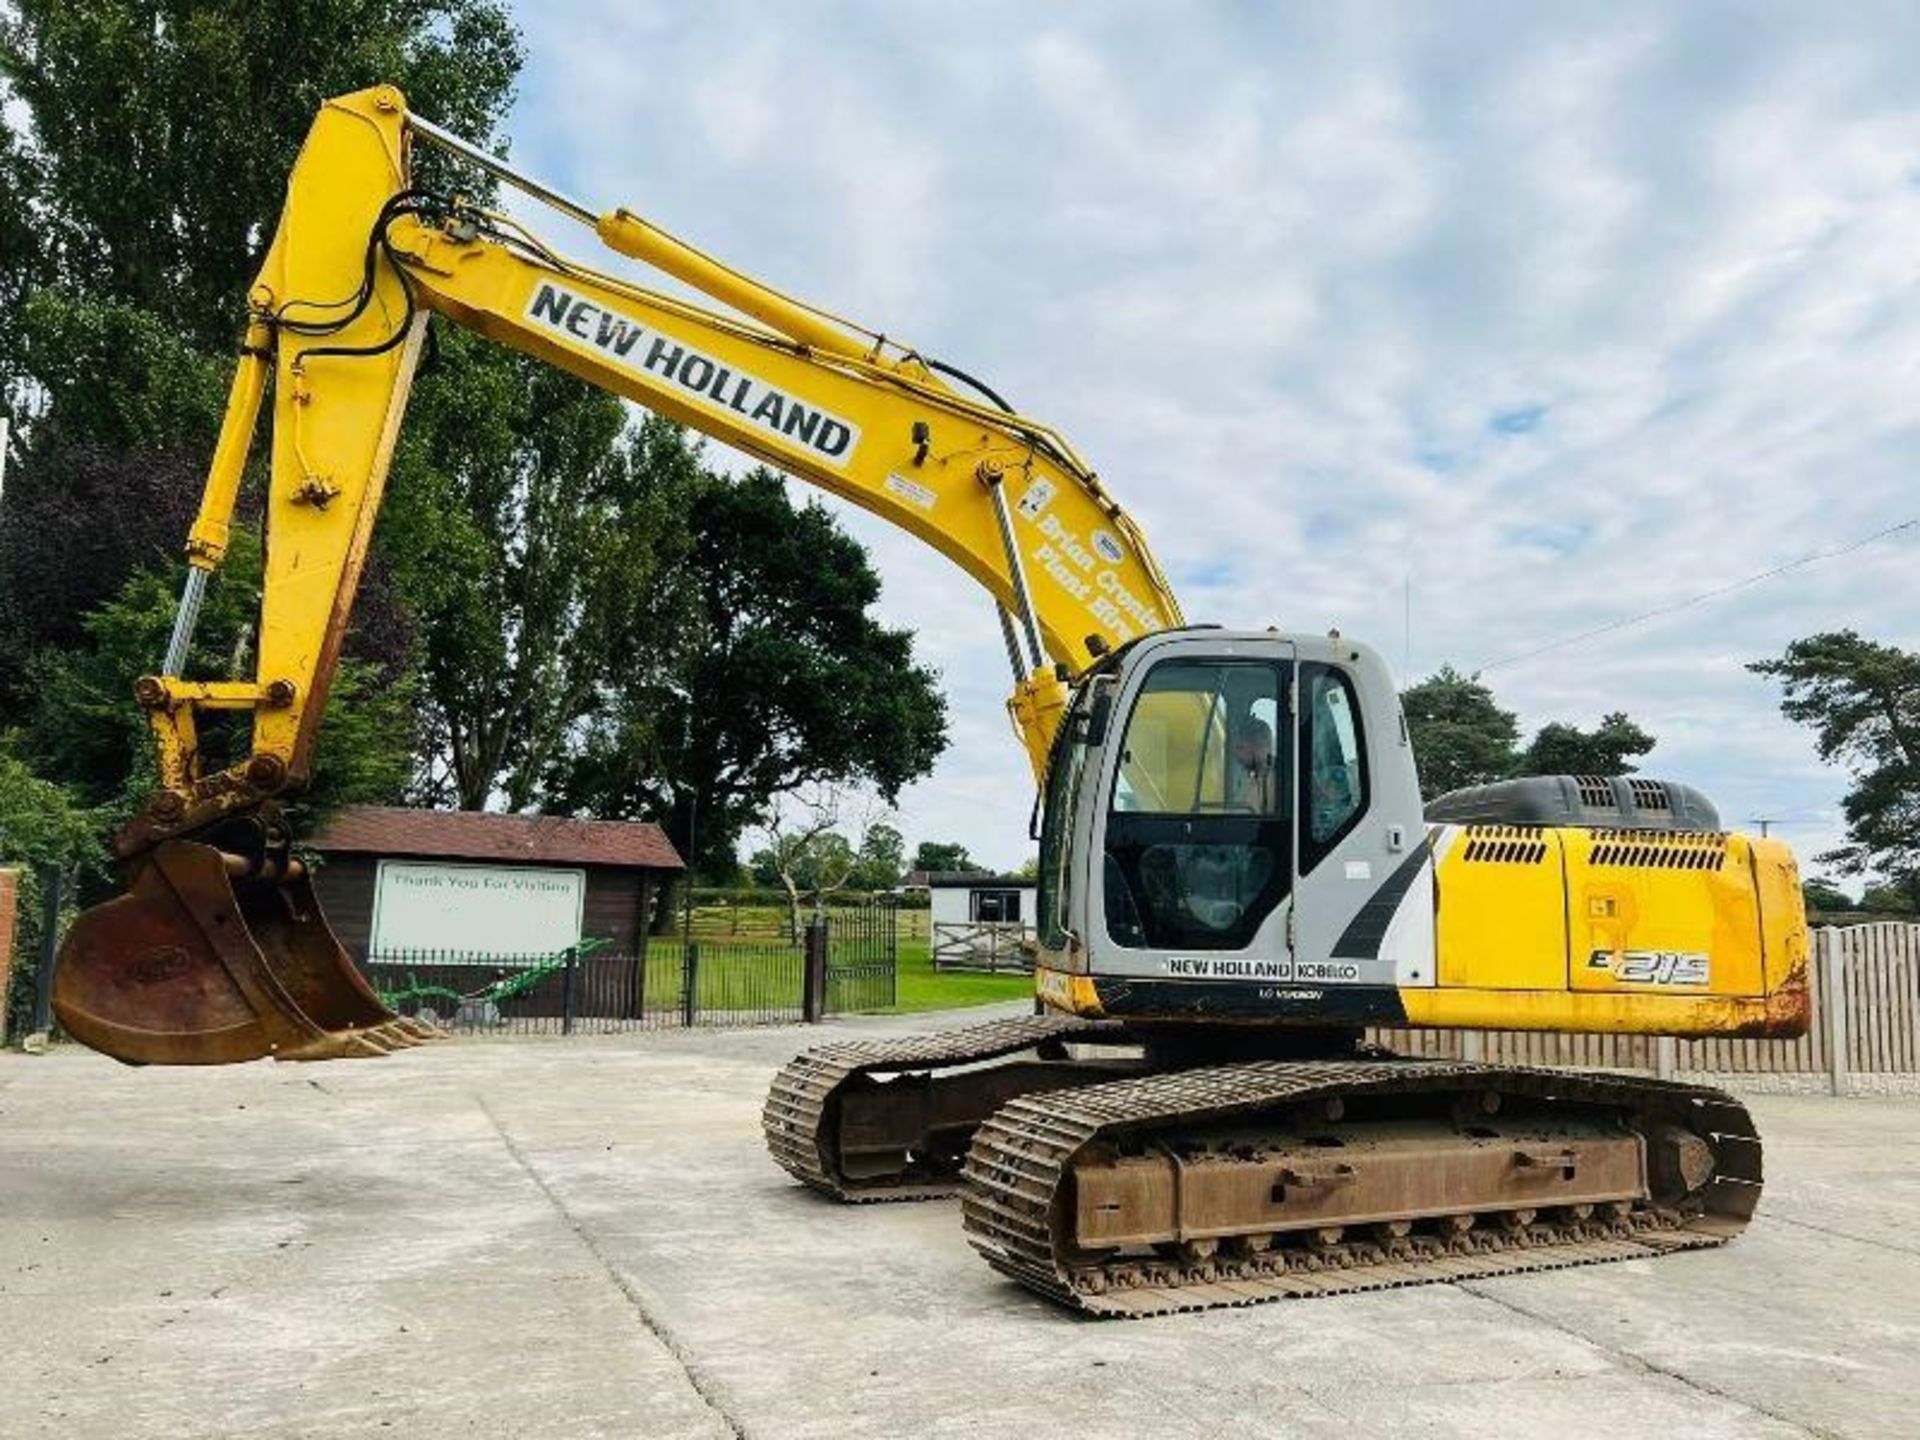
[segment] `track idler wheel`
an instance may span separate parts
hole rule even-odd
[[[212,845],[170,839],[144,856],[125,894],[77,916],[58,954],[52,1006],[65,1032],[92,1048],[129,1064],[227,1064],[259,1059],[310,1060],[374,1057],[432,1038],[436,1031],[389,1011],[360,975],[326,923],[304,867],[290,861],[276,874],[249,873],[249,863]]]

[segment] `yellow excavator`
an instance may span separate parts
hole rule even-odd
[[[1076,1310],[1126,1316],[1640,1256],[1722,1243],[1745,1225],[1761,1190],[1760,1144],[1744,1108],[1726,1093],[1683,1082],[1399,1058],[1361,1043],[1370,1025],[1727,1037],[1798,1035],[1808,1025],[1807,935],[1794,859],[1780,842],[1728,833],[1698,791],[1645,778],[1541,777],[1459,791],[1423,809],[1406,725],[1380,656],[1347,637],[1188,626],[1141,533],[1067,441],[953,367],[762,285],[623,209],[596,213],[410,112],[398,91],[380,87],[328,101],[313,123],[256,286],[228,408],[187,550],[189,574],[164,666],[135,687],[157,742],[161,785],[114,842],[127,892],[77,918],[62,948],[53,1002],[69,1035],[131,1064],[373,1057],[432,1037],[382,1005],[330,932],[277,807],[302,787],[430,315],[537,356],[864,507],[919,537],[979,581],[991,596],[1015,681],[1008,709],[1041,785],[1037,1014],[942,1034],[830,1045],[802,1054],[775,1079],[763,1117],[772,1156],[803,1183],[847,1202],[961,1193],[968,1236],[994,1267]],[[206,578],[220,564],[257,417],[272,394],[265,578],[253,681],[181,676]],[[567,258],[506,212],[412,183],[412,147],[429,144],[594,231],[600,242],[725,308],[710,308]],[[229,769],[203,772],[196,719],[218,710],[251,716],[251,753]]]

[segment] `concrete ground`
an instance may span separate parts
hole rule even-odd
[[[849,1022],[817,1031],[701,1032],[547,1042],[446,1044],[375,1062],[194,1071],[130,1071],[83,1052],[0,1057],[0,1435],[141,1436],[1023,1436],[1600,1436],[1909,1436],[1920,1432],[1920,1100],[1755,1097],[1772,1176],[1762,1210],[1745,1238],[1716,1253],[1132,1323],[1076,1321],[994,1276],[965,1245],[953,1203],[839,1208],[792,1186],[762,1152],[757,1117],[767,1078],[799,1046],[829,1034],[907,1029],[907,1022]]]

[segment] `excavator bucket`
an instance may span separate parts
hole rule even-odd
[[[245,863],[208,844],[171,839],[146,855],[125,894],[84,912],[72,925],[59,955],[51,1003],[66,1033],[95,1049],[129,1064],[229,1064],[259,1059],[316,1060],[379,1056],[435,1036],[431,1028],[392,1013],[369,987],[329,929],[304,868],[294,864],[278,879],[247,876]]]

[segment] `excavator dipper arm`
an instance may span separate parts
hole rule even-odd
[[[249,298],[248,329],[187,558],[191,569],[163,670],[135,688],[156,737],[162,785],[115,842],[130,893],[79,918],[65,946],[54,1003],[70,1033],[129,1062],[186,1063],[378,1053],[420,1037],[380,1005],[331,936],[277,814],[275,798],[303,786],[431,314],[547,361],[861,506],[922,539],[982,584],[994,600],[1016,682],[1008,711],[1039,776],[1075,675],[1120,643],[1182,622],[1176,600],[1138,530],[1058,432],[943,380],[965,378],[910,349],[767,288],[623,209],[596,213],[408,113],[399,92],[383,86],[326,103],[293,169],[280,225]],[[181,676],[206,575],[220,564],[260,409],[272,414],[264,588],[254,680],[201,682]],[[453,152],[594,231],[602,245],[727,308],[713,309],[563,257],[508,215],[412,187],[411,146],[422,140]],[[201,772],[196,716],[210,709],[250,711],[253,741],[245,761],[210,775]]]

